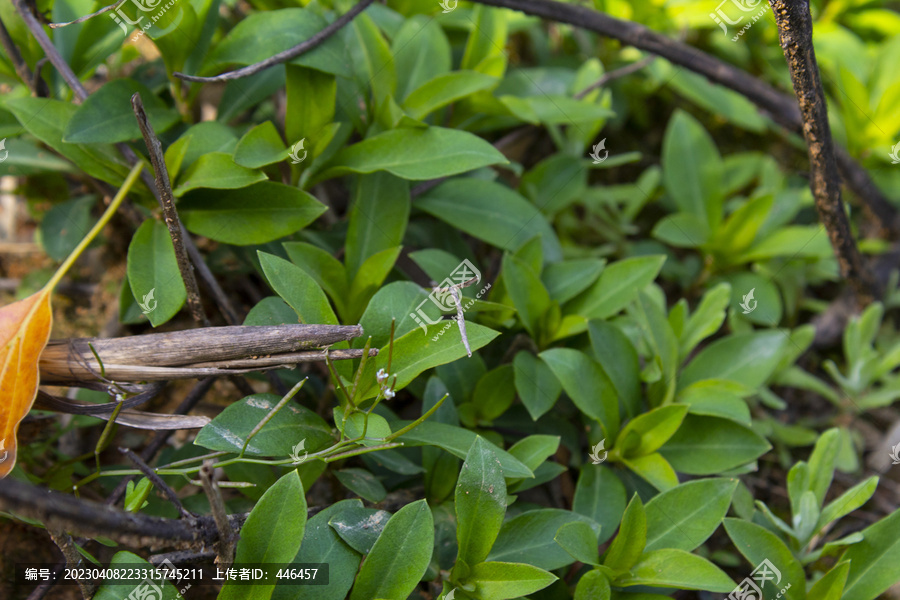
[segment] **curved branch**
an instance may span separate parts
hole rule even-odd
[[[810,164],[810,185],[819,217],[825,227],[837,258],[842,276],[847,279],[860,298],[870,300],[877,292],[875,281],[864,263],[853,236],[841,197],[840,181],[836,167],[836,161],[828,119],[826,102],[812,40],[812,20],[807,0],[770,0],[778,27],[780,39],[803,121],[802,131],[807,144]]]
[[[118,0],[112,4],[102,8],[93,13],[81,17],[69,22],[55,23],[49,23],[48,26],[52,29],[60,28],[84,22],[94,17],[117,8],[121,4],[123,4],[125,0]]]
[[[187,81],[208,83],[235,80],[253,75],[275,65],[286,62],[311,50],[325,42],[331,36],[350,22],[360,13],[375,1],[373,0],[360,0],[354,7],[335,21],[310,38],[291,48],[257,63],[232,71],[215,76],[207,77],[193,76],[178,72],[173,73],[174,76]]]
[[[803,126],[802,117],[793,97],[780,92],[770,85],[742,70],[700,50],[669,38],[642,25],[629,21],[614,18],[592,9],[551,0],[472,0],[476,3],[511,9],[535,16],[589,30],[663,57],[674,64],[681,66],[704,76],[711,81],[740,93],[768,114],[775,122],[789,130],[800,133]],[[863,167],[839,147],[836,152],[837,163],[846,184],[862,202],[866,204],[881,221],[883,226],[895,233],[900,227],[897,210],[879,190]]]

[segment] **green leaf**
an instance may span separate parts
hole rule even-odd
[[[419,500],[403,507],[391,517],[372,549],[364,561],[350,596],[350,600],[371,600],[377,598],[406,598],[423,577],[431,559],[434,543],[434,530],[432,513],[425,500]]]
[[[556,262],[546,265],[541,275],[543,281],[552,299],[562,304],[572,299],[595,282],[605,266],[606,260],[589,258],[587,259],[578,259]]]
[[[329,520],[351,507],[362,508],[360,500],[343,500],[335,503],[318,513],[307,522],[301,546],[291,564],[322,562],[329,564],[329,581],[328,585],[304,586],[302,594],[305,600],[344,600],[351,587],[361,560],[360,554],[347,546],[329,524]],[[272,596],[272,600],[295,600],[297,593],[296,587],[282,585],[277,586]]]
[[[634,418],[624,426],[616,439],[616,448],[623,457],[631,458],[647,455],[656,451],[672,437],[680,426],[688,410],[686,405],[670,405],[653,409]]]
[[[566,393],[583,413],[601,423],[607,435],[611,436],[619,427],[618,401],[615,389],[601,366],[582,352],[568,348],[554,348],[539,354],[540,358],[548,365],[562,385]]]
[[[159,133],[165,131],[179,120],[178,113],[170,109],[146,87],[134,79],[121,78],[113,79],[91,94],[78,108],[68,124],[63,139],[66,143],[116,143],[141,138],[141,132],[131,104],[131,97],[136,93],[140,93],[149,121],[155,132]]]
[[[820,528],[854,511],[864,505],[873,495],[877,487],[879,479],[877,476],[872,476],[850,488],[826,506],[821,512],[819,520],[819,526]]]
[[[256,504],[242,527],[237,545],[235,563],[288,563],[294,558],[301,544],[307,521],[307,505],[303,488],[298,472],[293,470],[280,478],[262,497]],[[276,585],[257,584],[250,586],[226,583],[219,595],[219,599],[268,600],[272,595]]]
[[[304,451],[314,452],[334,443],[330,426],[314,412],[296,403],[288,403],[253,437],[247,447],[246,454],[256,456],[288,457],[299,442],[304,441]],[[282,398],[273,394],[253,394],[229,405],[209,423],[201,429],[193,443],[215,451],[239,453],[250,433]]]
[[[588,523],[580,521],[574,521],[561,526],[554,539],[564,549],[576,560],[586,564],[599,565],[599,559],[597,533]]]
[[[244,188],[256,183],[267,180],[265,174],[258,170],[244,167],[235,163],[231,155],[226,153],[210,153],[201,157],[188,168],[180,178],[177,187],[172,191],[176,197],[180,197],[191,190],[203,188],[212,189],[235,189]]]
[[[595,121],[615,116],[614,112],[609,109],[594,103],[575,99],[568,96],[553,94],[549,95],[522,97],[508,95],[498,96],[498,100],[517,118],[530,124],[550,126],[555,125],[574,125],[579,123]]]
[[[862,531],[863,540],[849,547],[841,558],[850,561],[850,570],[842,599],[847,600],[874,600],[900,579],[900,538],[896,535],[900,525],[900,511],[895,511]]]
[[[722,174],[723,170],[721,158],[713,140],[698,121],[685,112],[677,110],[671,119],[664,136],[662,157],[663,179],[667,190],[681,211],[692,214],[706,221],[711,230],[715,230],[722,218]]]
[[[304,270],[290,262],[273,255],[258,251],[258,255],[261,267],[272,289],[294,309],[303,323],[312,324],[326,324],[337,325],[338,321],[323,291],[316,283]]]
[[[652,231],[651,236],[671,246],[682,248],[699,248],[705,246],[709,241],[710,235],[709,226],[704,218],[691,213],[681,212],[665,216],[657,222]]]
[[[523,261],[508,253],[503,256],[502,264],[503,282],[525,328],[534,339],[540,339],[542,317],[550,307],[551,300],[548,293],[537,274]]]
[[[484,90],[496,85],[497,79],[487,75],[473,71],[458,71],[437,76],[427,81],[408,95],[402,106],[413,119],[421,119],[436,110],[479,91]]]
[[[128,171],[116,149],[110,145],[81,145],[62,142],[64,128],[71,120],[78,109],[76,105],[66,102],[41,98],[26,97],[7,100],[4,104],[15,116],[25,129],[49,147],[54,149],[90,175],[117,186],[122,183]]]
[[[584,574],[579,581],[575,591],[574,600],[610,600],[611,596],[610,584],[606,575],[598,570],[594,569]]]
[[[659,451],[667,459],[678,472],[696,475],[708,475],[717,474],[753,461],[771,448],[768,442],[750,429],[728,419],[695,415],[688,415],[679,430]]]
[[[588,323],[588,330],[594,357],[608,375],[615,388],[617,393],[629,416],[635,416],[641,409],[640,367],[637,352],[633,344],[618,326],[601,320],[593,320]]]
[[[766,559],[779,570],[782,576],[779,582],[771,580],[760,586],[765,597],[775,597],[789,582],[791,586],[782,597],[786,600],[806,600],[806,579],[802,567],[786,545],[773,533],[759,525],[733,518],[725,518],[724,523],[726,531],[740,553],[747,559],[754,569]],[[873,599],[877,594],[868,599]]]
[[[514,562],[526,563],[547,570],[553,570],[570,564],[575,560],[557,544],[554,538],[559,528],[570,522],[581,521],[588,523],[598,535],[601,527],[588,518],[569,511],[558,509],[539,509],[521,513],[505,522],[488,558],[493,561]]]
[[[481,598],[489,598],[493,600],[505,600],[527,595],[547,587],[558,579],[553,574],[531,565],[502,562],[483,562],[473,566],[466,582],[475,586],[474,593]]]
[[[394,342],[392,374],[397,376],[396,389],[401,389],[409,384],[421,373],[427,369],[453,361],[466,356],[466,350],[462,343],[460,332],[457,323],[450,321],[446,322],[452,324],[444,334],[434,339],[443,326],[442,324],[428,326],[426,335],[419,329],[411,331]],[[466,321],[467,336],[473,352],[486,345],[500,333],[486,327]],[[387,368],[389,353],[384,349],[376,358],[376,368]]]
[[[704,558],[678,549],[662,549],[646,553],[634,564],[627,573],[617,578],[613,584],[624,587],[638,585],[657,587],[670,587],[726,593],[734,590],[734,582],[719,568]]]
[[[179,213],[186,228],[193,233],[231,244],[240,245],[263,244],[298,231],[312,222],[325,211],[326,207],[308,193],[293,187],[269,181],[265,181],[237,190],[216,191],[208,190],[195,190],[185,195],[179,202]]]
[[[813,584],[808,593],[808,597],[817,600],[841,600],[851,564],[850,561],[841,561],[833,567],[817,581]]]
[[[345,250],[345,261],[348,279],[352,280],[360,267],[368,258],[382,251],[401,245],[408,221],[410,209],[409,186],[407,182],[387,173],[376,173],[358,177],[354,195],[354,202],[350,211]]]
[[[228,64],[249,65],[266,59],[316,35],[328,25],[323,18],[311,10],[300,8],[288,8],[254,12],[240,20],[215,47],[204,70],[214,69]],[[351,71],[350,61],[345,51],[345,45],[340,36],[333,36],[311,50],[292,60],[290,64],[297,64],[349,78]]]
[[[471,178],[461,178],[446,181],[416,199],[416,207],[461,230],[496,247],[513,252],[537,235],[541,236],[542,249],[545,261],[550,262],[562,259],[562,250],[556,235],[547,220],[537,208],[516,192],[499,183]]]
[[[271,121],[265,121],[246,133],[238,143],[234,151],[233,160],[237,165],[250,169],[255,169],[285,160],[290,153],[290,149],[286,148],[280,135]]]
[[[347,508],[328,520],[330,526],[344,542],[359,553],[368,554],[371,550],[392,515],[386,511],[359,506]]]
[[[658,452],[655,452],[647,455],[631,458],[625,458],[621,460],[626,466],[651,484],[660,491],[666,491],[675,487],[678,485],[678,478],[671,464]]]
[[[306,242],[284,242],[283,246],[291,261],[313,279],[328,295],[338,308],[338,312],[343,315],[345,304],[348,299],[349,292],[347,278],[343,265],[329,252]]]
[[[0,166],[0,176],[11,176],[20,177],[48,172],[71,173],[76,171],[75,167],[67,160],[49,152],[42,147],[23,138],[5,138],[5,147],[8,152]],[[20,133],[22,129],[16,124],[14,133]]]
[[[312,68],[297,65],[287,64],[285,87],[287,98],[285,115],[285,133],[292,148],[300,141],[310,138],[310,144],[307,148],[311,158],[315,157],[315,152],[320,146],[323,129],[334,120],[336,103],[337,83],[334,75]],[[278,142],[282,141],[279,135]]]
[[[393,268],[402,248],[398,246],[383,250],[372,255],[362,264],[350,286],[350,296],[349,313],[345,318],[351,322],[357,321],[367,305],[371,297],[379,288]]]
[[[685,483],[654,497],[646,504],[647,530],[647,543],[645,548],[647,552],[664,548],[674,548],[686,551],[692,551],[709,538],[723,520],[731,504],[731,499],[738,483],[737,479],[703,479]]]
[[[380,502],[385,499],[387,493],[384,487],[378,479],[369,472],[363,469],[350,468],[333,472],[334,474],[341,483],[350,490],[362,498],[374,503]]]
[[[612,470],[606,467],[593,465],[584,465],[577,483],[573,501],[573,511],[590,518],[601,526],[599,543],[603,543],[612,536],[619,524],[626,507],[627,497],[625,487]]]
[[[469,35],[461,63],[460,68],[478,70],[478,66],[485,66],[491,63],[491,58],[498,57],[504,59],[503,63],[505,67],[505,48],[507,40],[508,29],[506,12],[497,8],[478,5],[473,12],[473,17],[469,17],[473,25]],[[504,68],[497,72],[487,72],[492,75],[502,76]]]
[[[342,149],[331,162],[331,167],[320,177],[327,178],[352,173],[372,173],[378,171],[386,171],[404,179],[415,180],[427,180],[454,175],[495,164],[504,164],[508,162],[502,154],[486,141],[468,132],[438,127],[429,127],[425,129],[395,129],[384,132]]]
[[[520,440],[509,448],[509,453],[517,458],[533,471],[539,467],[545,460],[555,454],[558,449],[560,441],[560,436],[544,435],[530,435]]]
[[[534,421],[538,419],[553,407],[562,391],[562,387],[558,380],[546,363],[542,361],[529,352],[523,350],[516,354],[513,363],[515,387],[519,397]]]
[[[398,81],[396,97],[398,102],[404,101],[411,92],[424,85],[433,78],[441,77],[451,69],[451,47],[443,30],[438,21],[425,15],[415,15],[405,20],[397,33],[393,37],[391,49],[394,57]]]
[[[617,534],[606,553],[602,564],[618,573],[629,571],[642,555],[647,540],[647,521],[644,507],[639,497],[635,494],[626,508]]]
[[[465,459],[476,438],[476,434],[469,430],[458,427],[435,422],[425,421],[397,439],[408,445],[428,445],[440,447],[459,458]],[[504,478],[530,478],[534,475],[523,463],[505,451],[485,440],[484,444],[497,456],[503,470]],[[394,428],[398,429],[409,423],[401,421],[395,423]]]
[[[680,390],[695,382],[705,379],[728,379],[742,384],[754,390],[765,383],[777,366],[784,346],[788,341],[787,335],[779,330],[771,330],[736,334],[717,340],[706,347],[687,365],[678,381]]]
[[[129,245],[127,257],[127,270],[130,288],[134,296],[143,306],[142,310],[154,327],[166,322],[179,312],[186,299],[186,290],[179,270],[174,248],[168,230],[165,225],[154,219],[147,219],[136,231]]]
[[[655,279],[665,261],[665,255],[651,255],[624,259],[608,265],[601,274],[599,280],[592,286],[573,300],[566,308],[566,314],[577,314],[589,319],[605,319],[617,313],[633,300],[642,289]]]
[[[832,481],[837,457],[840,445],[840,433],[838,428],[831,428],[820,435],[809,458],[809,490],[815,494],[817,507],[821,507]]]
[[[371,86],[374,100],[376,104],[381,103],[385,98],[392,97],[396,88],[397,78],[396,69],[390,49],[380,30],[369,15],[363,13],[352,21],[344,31],[344,37],[356,76],[356,80],[367,87]]]
[[[731,287],[726,283],[721,283],[705,293],[699,305],[687,321],[679,336],[679,357],[687,357],[690,353],[700,342],[719,330],[725,318],[725,314],[731,295]]]
[[[490,422],[501,416],[511,406],[515,395],[513,365],[505,364],[489,371],[479,379],[473,392],[471,403],[478,418],[483,421]]]
[[[481,563],[488,555],[500,530],[506,511],[506,486],[499,460],[484,440],[478,435],[469,451],[460,473],[455,493],[455,508],[457,519],[458,560],[470,565]]]
[[[91,217],[91,210],[96,203],[97,197],[92,195],[78,198],[54,205],[44,216],[39,225],[41,245],[50,257],[57,261],[62,261],[71,253],[91,228],[95,221]]]

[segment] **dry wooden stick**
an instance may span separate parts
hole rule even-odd
[[[233,563],[236,542],[233,529],[230,524],[226,508],[219,488],[216,479],[212,460],[205,460],[199,472],[199,476],[202,486],[209,500],[210,508],[219,532],[219,539],[215,545],[217,554],[217,564],[223,569],[229,569]]]
[[[802,131],[808,147],[811,180],[810,185],[819,217],[825,227],[837,258],[842,276],[848,280],[863,304],[870,302],[879,294],[877,283],[864,262],[855,242],[841,197],[841,187],[827,114],[827,106],[812,41],[812,19],[807,0],[770,0],[778,27],[781,44],[790,73],[802,118]]]
[[[182,519],[168,519],[136,513],[131,513],[102,504],[70,495],[46,490],[22,481],[6,479],[0,487],[0,510],[40,521],[47,526],[89,538],[108,537],[120,542],[138,547],[149,546],[153,547],[170,546],[181,549],[197,549],[216,543],[219,538],[219,532],[212,516],[199,516],[194,524]],[[248,515],[245,513],[229,515],[228,520],[233,530],[239,530]]]
[[[148,119],[139,92],[132,96],[132,106],[148,151],[155,175],[155,185],[159,195],[159,202],[163,211],[164,219],[172,241],[178,266],[187,292],[187,302],[194,320],[204,327],[209,326],[209,321],[203,309],[196,278],[193,271],[193,267],[183,242],[185,232],[178,215],[161,145]]]

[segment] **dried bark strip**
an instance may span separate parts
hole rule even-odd
[[[850,283],[862,303],[869,303],[878,293],[878,286],[864,262],[854,239],[841,197],[841,187],[827,114],[827,106],[812,41],[812,19],[807,0],[770,0],[778,27],[781,44],[790,73],[802,120],[802,131],[808,147],[810,167],[810,185],[819,217],[825,227],[837,258],[842,276]]]
[[[361,326],[342,326],[297,324],[273,326],[227,326],[108,339],[85,338],[51,341],[41,356],[39,365],[44,384],[78,381],[96,381],[103,371],[105,379],[118,381],[141,380],[158,380],[176,377],[198,377],[246,372],[324,359],[324,353],[320,351],[298,352],[321,348],[362,335]],[[361,350],[334,350],[342,358],[360,357]],[[94,352],[101,358],[103,368],[95,357]]]

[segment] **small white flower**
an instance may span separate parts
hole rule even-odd
[[[395,397],[395,393],[393,390],[389,389],[385,389],[384,392],[385,399],[389,400]]]
[[[376,375],[376,378],[379,384],[381,384],[388,379],[389,375],[385,370],[384,368],[380,368]]]

